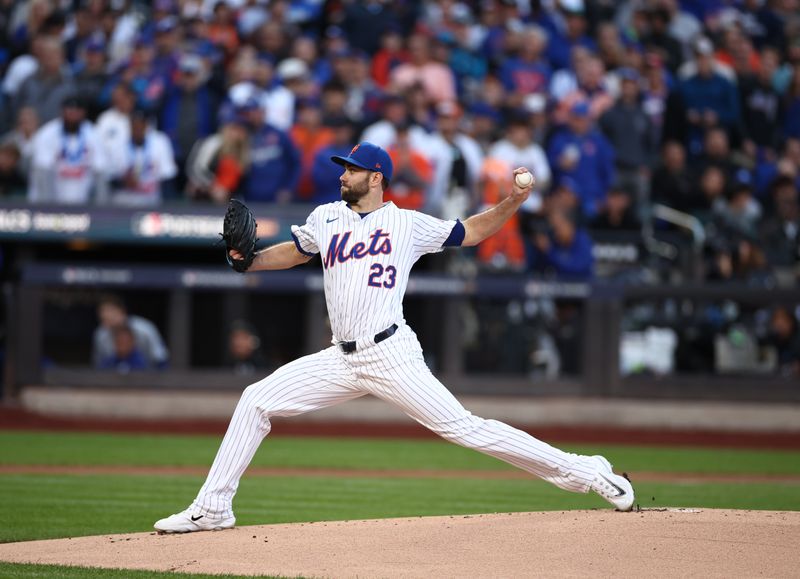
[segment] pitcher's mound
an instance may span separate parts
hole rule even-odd
[[[306,523],[241,527],[229,531],[171,535],[148,533],[27,542],[0,545],[0,560],[6,561],[190,572],[348,578],[353,577],[409,578],[482,577],[565,577],[586,576],[647,577],[737,577],[748,576],[795,577],[800,566],[800,512],[736,511],[686,508],[645,510],[628,514],[608,510],[547,512]]]

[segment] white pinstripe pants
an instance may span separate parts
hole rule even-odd
[[[596,472],[596,466],[588,457],[564,452],[502,422],[480,418],[467,411],[425,365],[421,348],[414,332],[404,323],[393,336],[380,343],[350,354],[344,354],[336,345],[288,363],[264,379],[245,388],[206,480],[192,506],[197,513],[214,516],[232,516],[232,501],[240,480],[260,444],[270,431],[270,418],[276,416],[292,416],[328,407],[369,393],[401,408],[407,415],[445,439],[500,459],[569,491],[587,492]]]

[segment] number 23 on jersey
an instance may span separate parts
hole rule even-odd
[[[370,273],[368,281],[369,286],[374,287],[390,289],[395,286],[396,278],[396,268],[390,265],[385,267],[379,263],[375,263],[370,268]]]

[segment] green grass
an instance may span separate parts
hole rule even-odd
[[[242,525],[436,515],[605,508],[609,505],[595,495],[567,493],[538,480],[412,479],[265,477],[244,477],[235,501],[237,524]],[[151,531],[155,520],[186,507],[202,483],[201,477],[45,475],[7,475],[0,478],[3,496],[15,496],[13,508],[5,510],[4,523],[0,529],[0,542],[18,541],[57,537]],[[697,483],[671,484],[642,482],[636,486],[641,507],[687,506],[781,510],[800,509],[800,490],[796,485],[762,484],[734,485]]]
[[[288,477],[244,477],[235,501],[237,524],[242,525],[313,521],[537,510],[603,507],[603,501],[594,495],[575,495],[561,491],[540,481],[514,480],[487,481],[470,479],[403,479]],[[155,520],[186,507],[202,484],[202,477],[164,476],[7,475],[0,478],[2,496],[14,496],[14,507],[6,512],[0,531],[0,542],[99,534],[150,531]]]
[[[0,562],[0,577],[19,579],[37,579],[45,577],[51,579],[90,579],[94,578],[117,579],[146,579],[150,578],[167,579],[252,579],[253,576],[195,574],[116,569],[100,569],[96,568],[30,564],[16,564]],[[274,576],[257,576],[266,578],[281,579]]]
[[[173,436],[16,432],[0,432],[0,464],[40,465],[45,464],[59,465],[210,466],[222,438],[218,436]],[[384,470],[399,469],[420,470],[512,470],[511,466],[476,452],[436,440],[361,439],[339,438],[294,438],[271,436],[262,445],[253,462],[253,466],[276,467],[303,467]],[[633,471],[667,472],[769,474],[800,475],[800,452],[794,451],[619,446],[559,445],[562,449],[585,454],[605,454],[618,468]]]
[[[457,470],[494,470],[512,468],[484,455],[436,440],[378,440],[295,438],[273,437],[266,441],[253,461],[256,466],[339,468],[353,470],[352,476],[336,477],[310,476],[244,476],[234,504],[239,525],[372,518],[609,507],[595,494],[582,495],[565,492],[537,479],[417,478],[359,476],[358,469]],[[0,474],[0,495],[14,498],[4,512],[0,542],[87,535],[150,531],[155,520],[187,507],[203,481],[201,476],[126,474],[71,475],[66,474]],[[221,437],[106,435],[100,434],[0,432],[0,464],[43,465],[177,465],[209,467]],[[585,454],[603,453],[635,479],[636,471],[762,474],[800,474],[800,452],[613,446],[569,446],[564,448]],[[669,483],[640,481],[636,483],[638,502],[642,507],[686,506],[743,509],[800,510],[800,485],[775,483]]]

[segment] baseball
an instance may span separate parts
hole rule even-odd
[[[521,188],[525,188],[529,186],[533,183],[533,175],[529,172],[524,172],[516,174],[515,179],[516,184]]]

